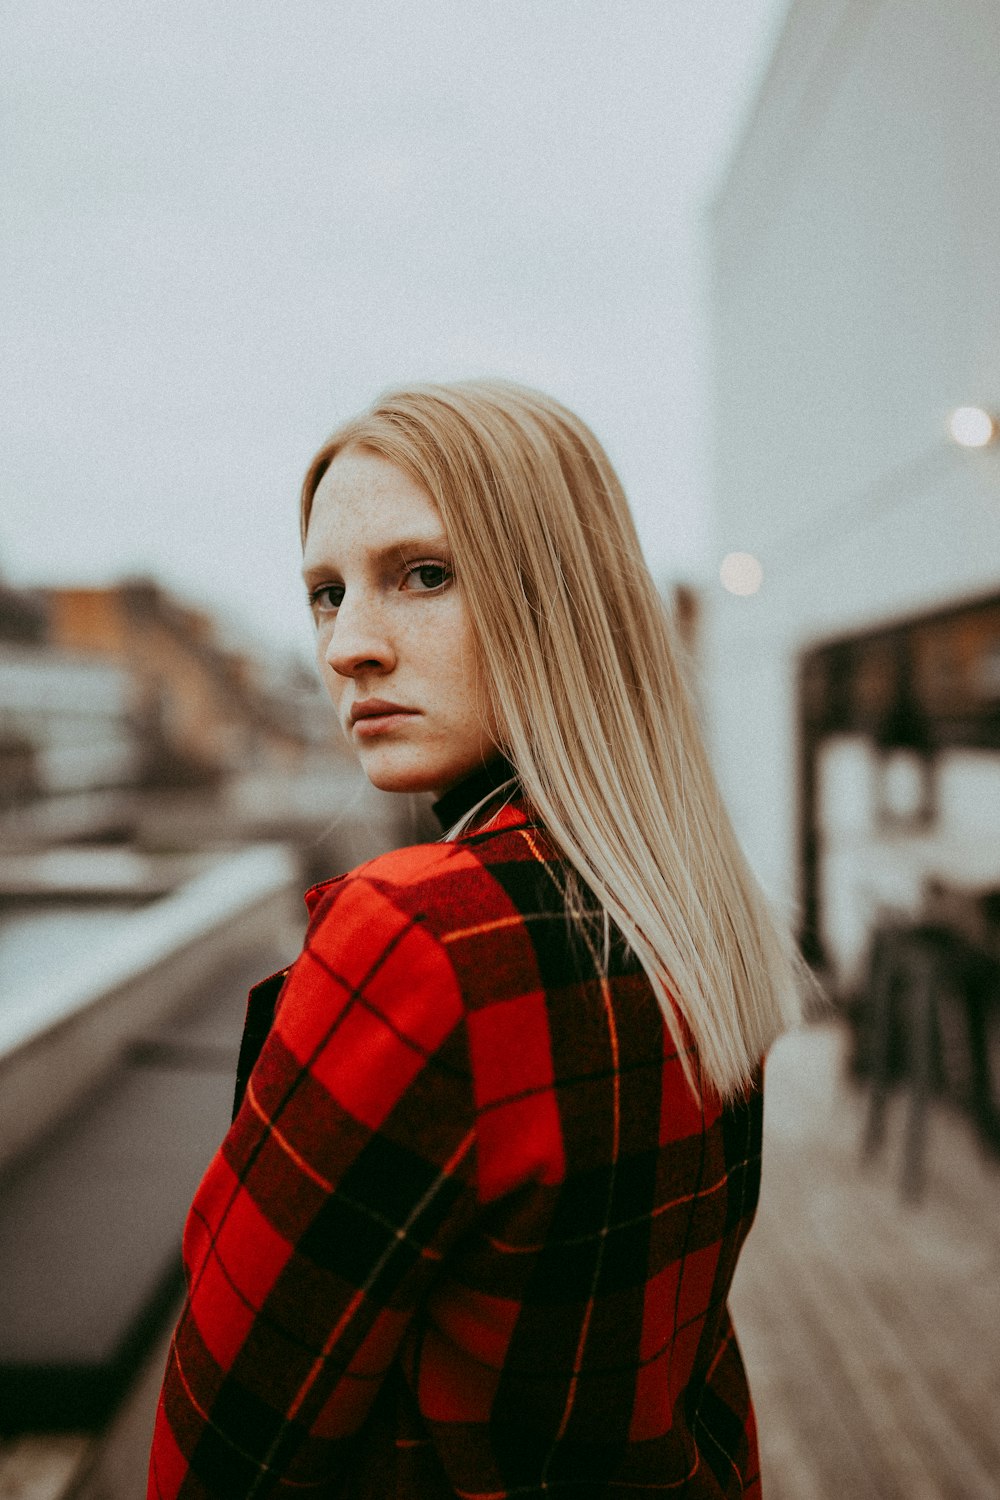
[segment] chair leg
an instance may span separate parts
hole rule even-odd
[[[927,1120],[932,1098],[936,1053],[935,1042],[938,1032],[937,998],[945,977],[937,955],[924,944],[917,944],[908,956],[906,1019],[907,1023],[907,1050],[909,1054],[909,1107],[903,1159],[902,1194],[908,1202],[920,1200],[924,1187]]]
[[[969,1050],[971,1107],[982,1145],[997,1150],[1000,1146],[1000,1119],[995,1102],[989,1047],[988,1009],[992,998],[992,975],[985,976],[981,973],[974,973],[969,976],[966,988],[966,1020]]]
[[[878,1151],[884,1139],[886,1107],[890,1081],[892,1029],[898,978],[893,946],[886,938],[873,958],[871,984],[870,1077],[869,1106],[862,1144],[862,1158],[869,1161]]]

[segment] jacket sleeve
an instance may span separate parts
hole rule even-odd
[[[196,1195],[185,1229],[184,1257],[189,1296],[174,1336],[157,1414],[150,1466],[149,1497],[252,1497],[324,1490],[346,1473],[351,1444],[447,1247],[472,1220],[474,1123],[461,996],[447,955],[420,919],[399,909],[390,891],[357,875],[333,888],[284,987],[273,1027],[253,1070],[242,1104]]]

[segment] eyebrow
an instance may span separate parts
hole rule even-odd
[[[430,553],[450,555],[450,547],[444,532],[431,535],[399,538],[373,551],[369,556],[378,564],[388,561],[398,561],[401,555],[417,555]],[[323,581],[338,570],[333,565],[320,561],[302,570],[302,577],[307,586]]]

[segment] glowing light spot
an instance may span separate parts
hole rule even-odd
[[[956,408],[949,417],[948,428],[951,439],[961,446],[971,448],[981,448],[989,445],[997,437],[997,420],[991,413],[981,407],[970,406]]]
[[[740,596],[749,596],[755,594],[760,588],[763,581],[763,568],[758,559],[751,554],[742,552],[733,552],[726,555],[720,566],[720,578],[724,588],[730,593]]]

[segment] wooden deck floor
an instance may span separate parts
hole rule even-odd
[[[929,1129],[927,1189],[919,1205],[902,1204],[898,1191],[901,1117],[894,1111],[883,1156],[863,1168],[859,1150],[866,1097],[843,1072],[845,1034],[834,1022],[782,1039],[768,1060],[762,1197],[758,1217],[738,1267],[732,1304],[759,1415],[765,1500],[994,1500],[1000,1495],[1000,1166],[983,1156],[964,1120],[942,1107],[935,1110]]]
[[[844,1033],[826,1024],[784,1039],[768,1059],[763,1193],[757,1220],[738,1267],[732,1305],[759,1413],[765,1500],[991,1500],[1000,1496],[1000,1166],[982,1156],[964,1122],[941,1108],[931,1121],[927,1196],[917,1207],[899,1201],[899,1118],[891,1117],[886,1152],[868,1169],[858,1163],[865,1097],[843,1078]],[[164,1355],[158,1350],[123,1415],[96,1456],[85,1438],[34,1438],[0,1446],[0,1500],[130,1500],[141,1491],[149,1424]]]

